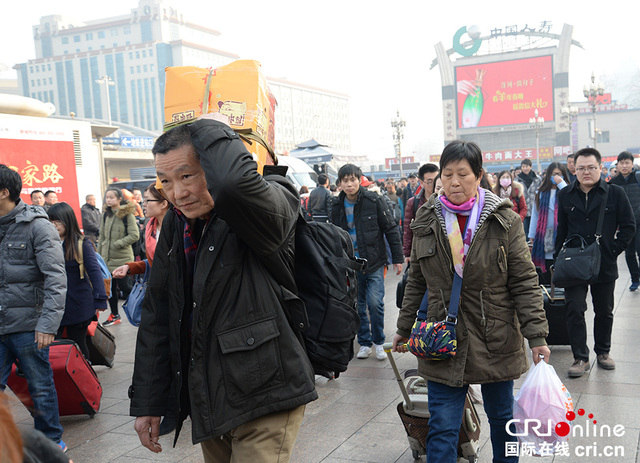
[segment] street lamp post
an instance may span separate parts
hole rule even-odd
[[[539,115],[537,108],[534,113],[534,117],[529,120],[531,127],[535,129],[536,133],[536,155],[537,169],[539,175],[542,171],[541,166],[539,150],[539,133],[540,129],[544,126],[544,118]]]
[[[569,129],[570,140],[571,152],[573,152],[572,128],[573,124],[573,119],[578,115],[578,109],[570,104],[562,108],[561,111],[562,116],[567,120]]]
[[[99,79],[97,79],[94,81],[100,85],[105,85],[106,90],[107,102],[107,109],[109,126],[113,125],[112,124],[110,108],[110,103],[109,86],[114,86],[115,84],[113,80],[108,75],[104,75]]]
[[[391,120],[391,126],[394,130],[393,135],[394,142],[394,146],[396,151],[396,156],[398,157],[399,163],[400,178],[404,177],[403,176],[402,162],[401,145],[401,141],[403,138],[403,129],[406,124],[405,120],[401,118],[397,110],[397,117]]]
[[[591,83],[584,85],[583,93],[586,99],[587,98],[592,110],[593,116],[593,144],[594,150],[597,146],[597,137],[598,131],[596,122],[597,102],[597,97],[604,95],[604,87],[601,81],[596,81],[594,72],[592,72],[591,79]]]

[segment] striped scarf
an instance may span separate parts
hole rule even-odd
[[[462,277],[463,269],[465,260],[474,235],[477,228],[484,205],[485,193],[482,188],[478,188],[477,194],[472,198],[466,202],[460,205],[455,205],[448,200],[444,195],[437,197],[441,204],[448,238],[451,250],[453,260],[454,268],[457,274]],[[466,228],[463,235],[457,219],[457,215],[468,216]]]
[[[546,273],[544,241],[548,223],[549,209],[550,205],[551,191],[540,192],[538,212],[538,217],[532,250],[532,260],[535,265],[541,268],[542,272]],[[556,198],[554,213],[554,243],[557,233],[557,228],[555,224],[557,224],[558,206],[558,202]]]

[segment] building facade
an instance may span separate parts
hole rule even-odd
[[[59,115],[68,116],[72,113],[79,118],[110,120],[115,124],[122,123],[161,133],[163,125],[164,89],[164,69],[168,66],[185,66],[218,67],[240,58],[237,54],[215,48],[220,41],[220,32],[194,23],[186,19],[180,10],[165,0],[140,0],[137,7],[128,14],[94,21],[81,22],[59,15],[43,16],[39,24],[32,27],[37,58],[14,66],[18,74],[18,85],[23,95],[54,104]],[[313,137],[320,138],[324,143],[346,150],[350,149],[348,96],[278,79],[268,79],[279,104],[276,110],[276,150],[281,152],[293,149],[295,145]],[[104,82],[103,76],[108,76],[111,80]]]
[[[269,85],[278,103],[275,115],[276,124],[275,143],[275,151],[281,153],[292,150],[301,143],[311,139],[321,140],[323,144],[339,150],[349,152],[351,148],[350,136],[349,105],[349,99],[347,95],[291,82],[284,79],[268,78]]]

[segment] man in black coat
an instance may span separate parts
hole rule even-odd
[[[364,272],[357,272],[358,290],[358,299],[357,306],[360,318],[360,329],[358,333],[358,341],[360,348],[356,358],[364,359],[370,356],[374,345],[377,360],[387,359],[383,347],[385,338],[384,331],[384,272],[387,261],[386,239],[390,246],[393,264],[397,274],[401,274],[403,260],[401,240],[399,230],[384,197],[375,192],[366,190],[361,184],[362,173],[359,167],[352,164],[346,164],[339,169],[338,176],[342,191],[331,208],[331,222],[348,232],[354,244],[356,256],[368,260]]]
[[[81,208],[81,215],[83,227],[83,231],[86,237],[90,238],[94,245],[97,244],[101,222],[102,215],[100,211],[96,206],[96,199],[94,195],[90,194],[86,196],[86,203]]]
[[[634,156],[628,151],[623,151],[618,155],[617,164],[618,175],[611,178],[610,184],[621,186],[625,191],[628,197],[632,207],[637,225],[640,220],[640,184],[639,180],[640,174],[634,167]],[[625,256],[627,264],[631,277],[631,282],[630,291],[636,291],[640,286],[640,266],[638,262],[638,257],[640,257],[640,227],[637,226],[635,235],[631,242],[625,251]]]
[[[321,222],[328,222],[328,211],[330,200],[332,197],[329,188],[329,180],[328,176],[324,174],[320,174],[318,177],[317,187],[312,190],[309,196],[308,207],[314,220]]]
[[[132,386],[129,391],[132,416],[136,416],[135,429],[143,446],[156,453],[162,450],[158,442],[160,418],[172,407],[176,416],[176,440],[184,419],[191,416],[192,442],[201,444],[205,462],[288,462],[304,413],[305,405],[318,397],[314,384],[314,374],[299,334],[292,329],[287,314],[299,319],[304,306],[295,294],[294,265],[295,228],[299,211],[299,198],[294,186],[282,176],[260,176],[257,165],[236,133],[223,121],[227,119],[217,113],[204,115],[194,123],[176,127],[160,136],[153,147],[157,173],[164,194],[176,209],[166,212],[156,250],[139,326]],[[172,387],[177,399],[168,403]]]
[[[594,308],[594,351],[597,357],[597,363],[601,368],[611,370],[615,368],[615,363],[609,354],[611,346],[611,336],[613,321],[614,295],[615,281],[618,277],[617,258],[627,247],[634,235],[636,226],[632,209],[626,194],[622,188],[616,185],[608,185],[601,178],[601,154],[593,148],[585,148],[575,154],[577,181],[558,192],[558,224],[556,244],[556,257],[561,249],[566,238],[576,235],[581,235],[589,245],[596,240],[596,230],[600,209],[607,189],[608,194],[600,243],[601,255],[601,265],[597,283],[565,288],[565,299],[567,310],[567,323],[574,361],[568,372],[569,377],[580,377],[590,368],[585,313],[587,309],[586,296],[590,286]]]

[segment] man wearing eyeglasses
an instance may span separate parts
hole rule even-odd
[[[599,367],[608,370],[615,370],[615,362],[610,355],[613,315],[615,282],[618,277],[617,258],[627,247],[635,234],[636,223],[629,200],[623,189],[617,185],[608,185],[601,177],[601,155],[595,148],[585,148],[574,154],[577,181],[558,192],[558,226],[556,242],[556,257],[561,249],[566,238],[575,235],[581,235],[588,244],[594,243],[600,207],[608,189],[608,194],[600,242],[601,265],[597,283],[565,288],[565,299],[567,311],[567,324],[574,361],[567,374],[573,378],[582,376],[590,367],[585,317],[587,292],[590,287],[594,309],[594,349]]]

